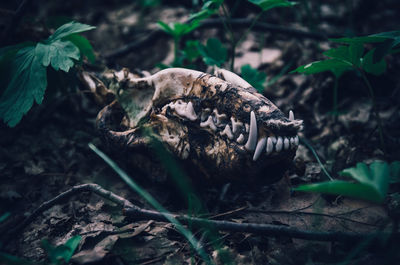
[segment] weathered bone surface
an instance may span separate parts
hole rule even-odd
[[[299,143],[298,132],[302,126],[302,120],[296,120],[292,111],[286,116],[271,102],[238,76],[226,70],[220,69],[216,76],[197,71],[179,68],[170,68],[144,78],[137,78],[126,70],[115,73],[112,79],[125,86],[118,89],[117,101],[105,107],[98,115],[98,127],[107,139],[116,144],[134,149],[149,144],[143,129],[150,128],[171,153],[187,163],[189,167],[207,178],[218,180],[247,180],[262,178],[267,182],[272,182],[280,178],[282,172],[294,156]],[[109,128],[110,118],[122,108],[129,121],[126,125],[129,129],[125,131],[114,131]]]

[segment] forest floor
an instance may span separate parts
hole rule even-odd
[[[46,260],[42,240],[47,239],[54,245],[61,245],[74,235],[81,235],[82,239],[71,262],[81,264],[201,264],[201,259],[171,224],[152,220],[130,221],[123,215],[119,206],[93,193],[81,192],[38,215],[30,224],[10,237],[4,236],[43,203],[76,185],[87,183],[95,183],[145,209],[152,209],[145,199],[130,189],[106,163],[87,146],[92,143],[105,152],[171,213],[188,214],[188,208],[167,179],[168,175],[162,164],[154,161],[127,161],[102,141],[95,127],[97,113],[102,109],[79,84],[62,90],[54,88],[61,85],[50,80],[44,104],[33,108],[16,127],[12,128],[0,123],[0,214],[9,213],[9,217],[0,224],[0,251],[33,261]],[[323,36],[365,35],[398,29],[400,9],[396,1],[377,1],[299,1],[299,6],[288,9],[274,9],[262,18],[266,22],[292,29],[321,33],[311,37],[279,30],[252,30],[236,49],[234,72],[239,72],[242,65],[248,64],[267,74],[267,81],[275,80],[264,89],[264,95],[273,102],[285,113],[293,110],[297,118],[305,121],[301,137],[309,142],[328,171],[335,178],[340,178],[339,172],[360,162],[370,163],[375,160],[393,161],[400,160],[400,95],[399,55],[387,56],[387,71],[381,76],[368,76],[375,93],[375,101],[386,133],[384,149],[380,142],[377,121],[372,111],[372,102],[360,77],[353,73],[343,74],[338,83],[338,101],[339,115],[332,115],[334,78],[330,72],[310,76],[287,73],[301,65],[325,58],[321,53],[335,45]],[[311,150],[301,142],[295,158],[296,169],[290,169],[282,180],[272,185],[251,186],[230,184],[228,190],[222,190],[225,186],[208,184],[197,189],[209,219],[234,221],[240,223],[260,223],[316,231],[367,233],[397,229],[399,202],[399,183],[391,184],[385,203],[377,204],[340,196],[293,192],[292,188],[300,184],[323,181],[327,179]],[[150,38],[148,33],[158,29],[157,21],[171,22],[184,21],[192,13],[191,4],[180,6],[180,1],[173,1],[150,8],[144,8],[134,1],[69,1],[63,3],[53,1],[40,4],[33,3],[13,32],[9,44],[45,38],[53,28],[49,25],[71,18],[82,23],[94,25],[96,29],[85,34],[93,46],[98,58],[97,66],[90,66],[91,70],[101,70],[103,66],[118,70],[125,66],[132,71],[158,72],[157,64],[170,64],[173,59],[173,40],[163,33]],[[372,244],[364,241],[357,244],[342,242],[324,242],[280,236],[221,231],[207,237],[202,229],[193,229],[195,235],[216,264],[336,264],[344,261],[350,264],[394,264],[400,261],[400,256],[396,248],[399,242]],[[204,42],[211,37],[216,37],[226,44],[227,34],[220,26],[197,29],[186,38]],[[258,10],[247,2],[234,14],[240,18],[252,17]],[[200,60],[196,62],[197,70],[207,71],[207,66]],[[135,44],[131,49],[119,54],[115,52],[131,43]],[[16,10],[13,4],[5,4],[0,10]],[[1,22],[10,23],[12,14],[3,17]],[[238,27],[235,31],[238,35],[243,34],[245,28]]]

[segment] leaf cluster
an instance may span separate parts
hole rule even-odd
[[[344,38],[331,39],[331,41],[342,44],[339,47],[330,49],[323,54],[330,58],[328,59],[313,62],[299,67],[291,73],[295,72],[307,74],[313,74],[327,71],[331,71],[336,77],[340,77],[344,72],[352,70],[359,70],[376,75],[380,75],[386,71],[386,65],[385,56],[389,54],[400,52],[399,46],[400,42],[400,31],[393,31],[391,32],[385,32],[362,37]],[[373,45],[373,48],[366,52],[364,47],[366,44]]]
[[[74,66],[75,62],[81,58],[81,55],[85,55],[89,60],[94,60],[94,56],[92,47],[88,40],[76,34],[93,29],[95,27],[75,22],[70,22],[60,27],[47,39],[38,43],[27,42],[13,46],[8,46],[0,49],[0,70],[6,69],[0,78],[5,88],[1,93],[0,100],[0,118],[11,127],[15,126],[30,109],[34,101],[38,104],[42,103],[47,85],[47,67],[50,66],[57,71],[61,70],[67,73]]]
[[[315,192],[347,196],[374,202],[381,203],[385,199],[390,181],[400,181],[400,161],[391,162],[390,166],[387,162],[375,161],[368,166],[364,163],[359,163],[354,167],[345,169],[339,173],[342,176],[351,178],[356,182],[352,182],[341,180],[336,180],[312,184],[302,185],[294,189],[296,191]]]

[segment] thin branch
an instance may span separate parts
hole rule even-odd
[[[327,40],[328,36],[322,33],[312,32],[306,30],[302,30],[293,28],[260,22],[256,22],[253,26],[252,30],[265,32],[266,31],[274,33],[280,33],[285,34],[289,36],[300,38],[308,38],[320,40]],[[160,29],[155,29],[148,34],[134,41],[112,51],[105,53],[103,57],[107,60],[110,60],[115,58],[120,57],[144,46],[148,44],[157,38],[163,36],[168,36],[165,32]],[[223,27],[225,23],[235,26],[235,30],[239,27],[244,27],[246,28],[252,25],[254,21],[250,18],[239,18],[226,20],[224,19],[218,18],[216,19],[206,19],[201,22],[198,29],[203,28],[208,28]]]
[[[37,217],[45,211],[49,209],[53,206],[74,195],[81,192],[88,191],[95,193],[117,204],[122,207],[136,207],[130,202],[124,198],[117,195],[110,191],[103,189],[100,185],[96,184],[84,184],[78,185],[73,187],[67,191],[63,192],[52,199],[43,203],[30,215],[23,221],[8,233],[6,234],[14,234],[24,228],[28,225]]]
[[[165,215],[169,215],[175,218],[184,224],[190,224],[191,226],[208,227],[221,231],[252,233],[260,235],[277,236],[284,236],[306,240],[327,241],[350,242],[359,242],[371,238],[384,238],[390,236],[394,239],[399,240],[400,238],[400,233],[395,233],[391,234],[378,231],[366,234],[362,233],[330,232],[324,232],[304,230],[291,227],[266,224],[244,223],[239,223],[228,221],[224,221],[210,220],[183,215],[169,214],[157,212],[157,211],[142,209],[138,207],[132,208],[125,208],[123,212],[126,216],[134,220],[151,220],[167,222]]]

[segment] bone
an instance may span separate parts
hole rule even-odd
[[[228,137],[229,139],[233,139],[234,137],[234,136],[229,125],[226,125],[224,130],[221,133],[220,131],[220,135],[224,136],[224,135]]]
[[[233,117],[231,117],[231,119],[232,129],[233,133],[237,133],[236,132],[239,128],[240,127],[244,126],[243,125],[243,123],[239,121],[238,121]]]
[[[211,109],[210,108],[206,108],[202,111],[201,116],[201,120],[202,122],[205,121],[211,112]]]
[[[237,139],[236,138],[237,143],[242,144],[244,141],[244,135],[242,134],[241,133]]]
[[[276,137],[272,136],[271,138],[270,136],[272,143],[273,144],[275,145],[277,141]]]
[[[285,150],[288,150],[290,146],[290,143],[288,138],[286,137],[284,137],[283,140],[283,146]]]
[[[277,142],[275,146],[276,151],[279,152],[281,151],[283,146],[283,142],[282,137],[279,136],[277,139]]]
[[[289,113],[289,120],[292,121],[294,120],[294,114],[292,110],[290,110]]]
[[[266,138],[264,137],[260,139],[257,144],[253,157],[253,161],[256,161],[259,157],[264,149],[266,145]]]
[[[222,124],[223,121],[227,118],[226,114],[219,114],[217,109],[215,109],[214,108],[213,113],[215,117],[215,124],[218,125]]]
[[[250,124],[249,135],[247,143],[246,142],[245,147],[248,151],[252,151],[255,149],[257,141],[257,123],[254,111],[251,111],[250,116]]]
[[[202,128],[209,127],[211,130],[216,131],[217,129],[217,128],[214,123],[213,120],[212,116],[209,116],[207,120],[205,122],[201,122],[200,125],[200,127],[204,127]]]
[[[197,115],[193,107],[193,106],[192,102],[189,102],[186,107],[186,116],[189,120],[194,121],[197,119]]]
[[[295,137],[291,137],[290,140],[290,146],[291,148],[295,148],[296,147],[295,144]]]
[[[240,77],[236,74],[225,69],[220,68],[216,67],[214,71],[214,75],[215,75],[222,79],[235,85],[242,86],[240,87],[247,88],[252,87],[249,83]]]
[[[268,137],[267,141],[266,150],[267,155],[271,153],[272,153],[273,149],[273,143],[271,138],[273,137]]]
[[[169,105],[171,109],[175,110],[176,113],[180,116],[184,118],[186,118],[192,121],[195,121],[197,118],[197,116],[194,110],[192,102],[187,103],[180,100],[179,100],[174,103],[170,103]]]
[[[295,142],[295,146],[298,146],[299,144],[299,138],[300,137],[296,136],[294,142]]]

